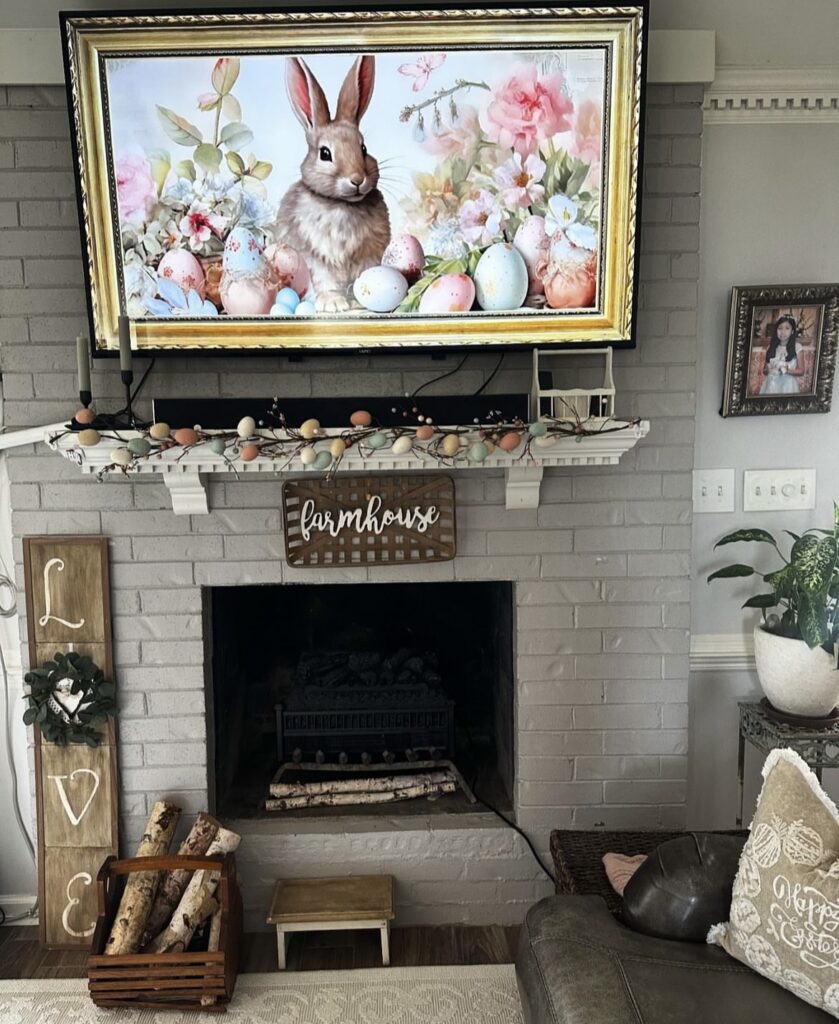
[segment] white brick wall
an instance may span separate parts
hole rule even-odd
[[[650,88],[638,349],[615,355],[619,413],[651,419],[651,435],[616,467],[548,471],[539,510],[504,512],[502,474],[489,472],[457,480],[461,553],[454,563],[408,568],[400,580],[513,579],[517,581],[517,817],[545,856],[551,827],[681,825],[685,804],[691,495],[699,228],[700,88]],[[110,537],[116,663],[121,705],[122,837],[130,852],[152,800],[167,792],[195,813],[207,802],[200,586],[313,581],[318,574],[282,564],[279,481],[211,479],[209,517],[175,518],[165,488],[156,482],[92,481],[41,447],[17,452],[9,461],[17,569],[20,581],[21,536],[45,533],[102,533]],[[75,409],[74,336],[86,330],[63,91],[0,88],[0,333],[5,421],[11,429],[59,420]],[[260,922],[272,880],[281,871],[394,870],[402,921],[511,921],[546,887],[520,839],[498,823],[475,817],[466,828],[420,828],[391,833],[370,830],[248,835],[241,854],[251,926]],[[145,391],[156,396],[313,395],[342,395],[403,394],[440,371],[424,354],[302,360],[220,358],[185,356],[159,360]],[[464,370],[436,386],[452,393],[476,389],[496,359],[475,353]],[[488,392],[528,389],[528,357],[511,354]],[[331,583],[393,580],[392,569],[359,569],[324,572]],[[94,371],[93,391],[105,402],[121,395],[114,367]]]

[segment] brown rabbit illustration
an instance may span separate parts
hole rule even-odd
[[[277,235],[304,256],[310,272],[318,311],[330,312],[349,309],[348,290],[362,271],[379,264],[390,239],[389,213],[377,185],[380,177],[377,161],[367,151],[358,123],[369,106],[374,86],[375,58],[367,54],[356,59],[341,87],[333,120],[322,88],[305,62],[297,57],[288,58],[286,80],[291,107],[304,129],[309,150],[301,166],[301,180],[292,185],[283,197],[278,212]]]

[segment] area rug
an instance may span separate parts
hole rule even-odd
[[[226,1015],[189,1012],[145,1010],[100,1011],[89,1001],[85,980],[0,981],[0,1024],[198,1024],[395,1024],[523,1024],[513,965],[490,966],[394,968],[329,972],[306,972],[241,975]]]

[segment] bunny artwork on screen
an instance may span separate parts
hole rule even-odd
[[[602,214],[606,61],[603,49],[566,46],[550,50],[414,52],[272,54],[109,57],[104,61],[121,268],[121,304],[132,319],[167,318],[435,317],[520,311],[533,315],[598,308],[603,245]]]

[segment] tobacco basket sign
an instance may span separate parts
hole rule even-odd
[[[330,480],[298,480],[285,482],[283,496],[286,555],[288,564],[297,567],[343,567],[355,565],[403,565],[452,560],[456,551],[454,479],[447,476],[345,476],[337,474]]]

